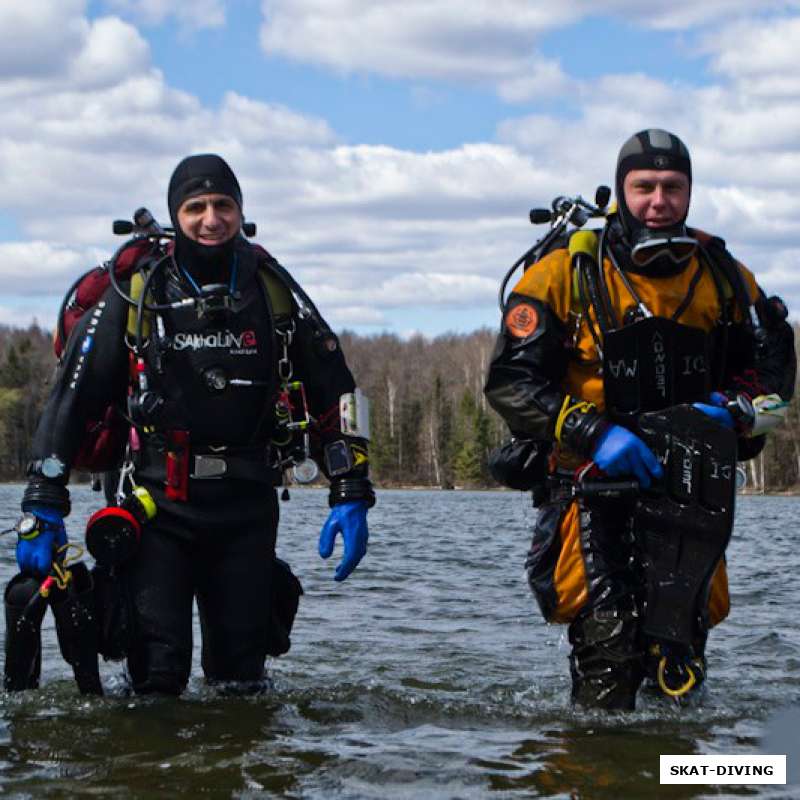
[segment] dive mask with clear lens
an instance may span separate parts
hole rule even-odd
[[[681,226],[680,230],[670,229],[651,229],[645,228],[641,230],[631,251],[631,260],[636,267],[645,267],[663,256],[675,264],[681,264],[689,260],[694,253],[698,244],[697,240],[688,235],[685,228]]]

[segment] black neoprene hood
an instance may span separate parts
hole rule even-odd
[[[186,157],[176,167],[169,182],[168,193],[168,205],[171,219],[175,232],[175,256],[181,264],[203,282],[214,282],[221,279],[229,268],[235,247],[240,235],[238,230],[224,243],[213,245],[201,244],[187,236],[178,222],[178,212],[182,204],[189,198],[205,194],[221,194],[232,198],[242,211],[242,194],[238,180],[229,165],[217,154],[200,154]]]
[[[615,179],[615,188],[620,220],[628,237],[643,225],[631,215],[626,203],[623,189],[625,177],[630,171],[639,169],[652,170],[671,170],[686,174],[691,187],[692,178],[690,156],[686,145],[674,134],[662,129],[653,128],[638,132],[629,138],[623,145],[618,155]]]

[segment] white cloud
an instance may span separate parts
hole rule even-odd
[[[114,17],[100,18],[91,25],[82,50],[70,67],[70,77],[73,82],[81,87],[112,86],[149,68],[149,46],[134,27]]]
[[[540,34],[573,20],[577,13],[566,4],[553,5],[522,0],[475,0],[469,3],[456,3],[451,0],[386,0],[378,4],[366,0],[263,0],[264,21],[261,31],[261,43],[265,53],[281,55],[302,62],[320,64],[343,72],[364,71],[395,77],[450,79],[498,87],[505,98],[515,101],[567,89],[567,82],[558,64],[534,52],[536,39]]]
[[[542,232],[527,225],[527,209],[548,203],[555,194],[579,192],[590,197],[598,183],[610,181],[618,147],[635,130],[656,125],[677,131],[691,147],[696,174],[691,221],[728,238],[734,252],[754,268],[768,291],[787,293],[787,300],[800,310],[800,283],[795,277],[794,223],[800,213],[794,183],[800,167],[800,88],[794,88],[791,47],[778,51],[774,70],[760,52],[779,23],[741,28],[721,28],[705,45],[720,78],[716,86],[700,88],[665,83],[643,75],[608,75],[579,85],[532,54],[535,37],[550,24],[562,24],[588,12],[590,5],[567,1],[550,20],[537,15],[539,3],[506,3],[493,28],[487,21],[489,4],[465,4],[457,14],[445,3],[388,5],[393,32],[362,3],[339,4],[323,37],[319,33],[328,3],[274,2],[274,19],[284,25],[304,14],[308,48],[331,47],[330,63],[341,69],[369,69],[374,58],[387,69],[430,71],[441,77],[482,76],[515,101],[530,94],[525,69],[541,68],[532,83],[567,82],[579,112],[568,119],[540,111],[503,122],[494,142],[469,143],[434,152],[416,152],[388,146],[343,144],[326,121],[231,91],[214,108],[170,86],[151,62],[148,47],[133,24],[108,16],[91,22],[82,16],[86,3],[41,4],[38,9],[59,26],[59,57],[37,72],[21,52],[0,82],[5,117],[0,132],[1,211],[13,216],[27,241],[0,243],[0,321],[20,307],[50,323],[57,303],[48,296],[62,292],[78,273],[109,254],[120,243],[110,233],[110,221],[144,204],[164,218],[166,181],[178,160],[189,152],[219,152],[229,160],[243,185],[246,215],[259,224],[259,239],[296,274],[336,327],[391,325],[395,309],[494,308],[497,284],[510,264]],[[367,15],[360,51],[347,63],[345,50],[358,50],[346,13]],[[736,55],[743,42],[752,55],[752,66]],[[635,7],[628,0],[610,4],[620,14]],[[522,54],[523,64],[504,51],[509,42]],[[796,21],[787,19],[786,36],[795,42]],[[676,3],[673,14],[690,13],[689,3]],[[8,303],[7,297],[29,298],[26,306]],[[506,21],[522,10],[518,29]],[[391,52],[376,53],[387,36]],[[485,47],[479,47],[481,26],[486,28]],[[732,12],[742,5],[717,3]],[[438,58],[426,53],[442,45]]]
[[[335,308],[360,303],[372,308],[394,309],[416,305],[420,307],[449,306],[461,307],[479,305],[496,291],[497,282],[490,278],[454,272],[446,273],[410,271],[400,275],[393,275],[372,284],[359,283],[348,288],[321,285],[314,295],[327,307]]]
[[[544,0],[472,0],[469,4],[455,0],[384,0],[378,4],[367,0],[262,0],[261,44],[266,54],[281,55],[299,62],[317,64],[343,72],[368,72],[397,78],[453,80],[494,87],[502,98],[512,103],[578,89],[557,60],[546,58],[536,51],[539,40],[550,31],[595,16],[615,16],[623,22],[649,28],[682,31],[716,24],[711,36],[732,20],[800,8],[800,0],[747,0],[675,0],[667,4],[643,3],[639,0],[563,0],[557,4]],[[792,47],[784,41],[775,41],[778,51],[788,52]],[[750,53],[742,47],[740,58],[745,60]]]
[[[654,4],[641,3],[637,0],[606,0],[602,7],[613,11],[630,20],[655,28],[678,30],[685,30],[696,26],[714,24],[722,26],[734,19],[774,13],[783,13],[800,8],[799,0],[726,0],[704,0],[700,2],[693,0],[672,0],[668,3]]]
[[[55,245],[50,242],[36,240],[20,242],[0,242],[0,262],[3,266],[1,278],[2,295],[49,295],[65,291],[78,275],[99,259],[97,251],[90,248],[77,248]]]
[[[345,329],[353,326],[376,327],[390,327],[391,323],[385,314],[371,307],[359,305],[341,306],[333,308],[325,312],[326,322],[335,329]]]
[[[7,1],[0,4],[0,73],[4,80],[26,77],[52,75],[57,74],[83,47],[89,26],[83,15],[87,0],[29,0],[23,3]]]
[[[36,78],[37,91],[20,93],[20,83],[0,84],[0,94],[11,99],[0,137],[0,170],[4,176],[3,207],[12,214],[31,243],[6,243],[2,252],[0,290],[5,296],[33,295],[63,291],[78,273],[112,251],[118,243],[110,234],[110,222],[144,203],[163,219],[165,186],[172,168],[186,152],[217,151],[235,167],[244,188],[246,214],[259,223],[263,241],[325,301],[331,318],[346,324],[386,324],[385,309],[418,304],[476,303],[489,296],[494,279],[478,275],[489,262],[494,270],[496,245],[506,248],[511,225],[507,216],[524,204],[529,182],[540,177],[512,148],[490,144],[468,145],[449,151],[420,154],[383,146],[342,146],[326,122],[229,92],[217,109],[204,107],[193,96],[171,89],[149,62],[149,54],[132,26],[110,17],[88,24],[81,49],[73,54],[66,76]],[[90,79],[105,59],[110,80],[99,83]],[[364,272],[372,273],[371,288],[365,291]],[[528,235],[523,223],[520,247]],[[502,259],[514,258],[516,245]]]
[[[44,318],[31,311],[29,306],[9,306],[0,304],[0,324],[20,328],[26,328],[35,322],[46,329],[52,329],[55,321],[55,312]]]
[[[175,18],[184,29],[195,30],[222,27],[226,21],[226,4],[225,0],[176,0],[105,0],[107,6],[113,11],[131,15],[136,19],[146,24],[161,24],[171,17]]]
[[[754,26],[751,21],[733,23],[710,35],[704,40],[704,49],[712,55],[712,68],[720,74],[735,81],[746,97],[756,96],[796,98],[800,90],[800,18],[781,17]]]

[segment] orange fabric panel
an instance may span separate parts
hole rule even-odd
[[[559,319],[566,320],[569,314],[572,296],[571,259],[567,249],[557,249],[548,254],[534,265],[526,270],[523,276],[514,288],[513,292],[540,300],[548,305]]]
[[[515,287],[514,292],[536,298],[548,304],[559,318],[569,326],[570,311],[572,307],[572,282],[570,257],[567,249],[559,249],[552,252],[528,270]],[[600,411],[604,408],[603,387],[598,354],[586,320],[582,320],[575,342],[564,383],[564,390],[572,395],[596,404]],[[626,273],[634,290],[654,315],[670,318],[685,299],[700,264],[694,256],[685,270],[677,275],[658,277]],[[720,304],[716,286],[708,268],[703,266],[701,276],[694,290],[691,303],[678,320],[683,324],[710,332],[720,317]],[[636,303],[608,258],[604,259],[603,269],[611,301],[619,321]],[[742,266],[742,273],[751,293],[755,292],[755,282],[750,271]]]
[[[558,602],[551,621],[559,623],[570,623],[588,600],[588,589],[580,539],[580,513],[577,501],[573,501],[568,507],[559,525],[559,533],[562,545],[553,578]]]
[[[726,566],[724,558],[720,561],[712,577],[708,602],[709,623],[709,627],[713,627],[723,620],[728,616],[730,609],[730,603],[728,582]]]
[[[559,525],[559,532],[561,547],[553,578],[553,582],[557,597],[557,605],[549,622],[569,624],[585,605],[588,598],[588,588],[580,538],[580,512],[577,500],[573,501],[567,508]],[[717,566],[711,581],[708,602],[709,622],[710,628],[716,625],[728,616],[730,609],[729,587],[725,562],[723,558]]]

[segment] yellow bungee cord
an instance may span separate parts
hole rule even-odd
[[[47,598],[52,590],[54,584],[59,589],[64,591],[67,587],[69,582],[72,578],[72,571],[68,569],[68,565],[77,561],[83,557],[84,550],[79,544],[69,542],[56,550],[56,555],[64,554],[63,558],[60,562],[54,559],[52,566],[52,572],[45,580],[40,587],[39,592],[43,598]],[[74,555],[68,556],[70,550],[74,551]]]

